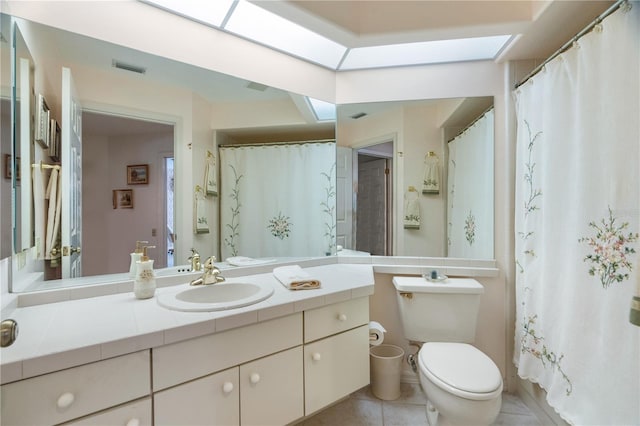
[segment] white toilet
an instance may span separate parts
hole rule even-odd
[[[393,277],[393,283],[397,291],[397,299],[405,337],[411,342],[422,346],[417,355],[410,358],[410,362],[419,375],[419,380],[427,398],[427,415],[430,426],[443,425],[488,425],[494,422],[500,410],[503,385],[499,369],[489,357],[470,344],[474,341],[479,302],[484,289],[475,279],[451,278],[441,282],[431,282],[422,277]]]

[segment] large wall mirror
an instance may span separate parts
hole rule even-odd
[[[437,99],[338,105],[338,136],[339,152],[351,157],[354,193],[353,226],[347,233],[350,237],[346,244],[350,248],[379,255],[449,257],[472,259],[494,259],[494,174],[493,169],[494,147],[493,97],[477,97],[472,98]]]
[[[335,188],[335,116],[323,117],[317,114],[311,98],[133,50],[24,20],[18,21],[35,66],[35,94],[46,98],[51,119],[62,125],[61,87],[62,67],[71,69],[78,99],[82,104],[82,187],[79,206],[60,206],[75,211],[82,216],[81,267],[77,278],[65,279],[59,260],[65,249],[54,244],[55,254],[44,243],[51,209],[55,222],[56,208],[50,209],[51,200],[31,203],[34,240],[19,250],[28,252],[25,262],[14,262],[12,291],[35,291],[98,281],[121,280],[129,270],[130,255],[139,239],[157,247],[152,253],[158,267],[186,264],[191,246],[197,248],[203,257],[215,255],[223,259],[233,256],[275,257],[335,255],[335,199],[323,200],[332,212],[319,212],[314,237],[319,240],[317,247],[306,251],[294,248],[229,251],[224,244],[226,238],[222,198],[233,197],[229,185],[226,160],[219,153],[220,146],[225,148],[320,145],[323,166],[306,187],[308,192],[326,194],[327,186]],[[263,232],[281,243],[288,237],[277,220],[289,218],[293,227],[289,232],[309,227],[287,213],[286,207],[279,205],[267,212],[257,208],[250,211],[254,220],[264,222]],[[65,167],[59,158],[42,149],[32,139],[30,143],[36,154],[28,163],[42,173],[41,184],[46,192],[55,166]],[[263,173],[281,173],[288,181],[307,181],[306,169],[298,167],[298,160],[291,156],[293,163],[264,168]],[[264,182],[254,196],[272,197],[277,188]],[[9,195],[2,190],[2,206],[11,205]],[[207,188],[207,177],[217,180],[213,188]],[[208,224],[203,228],[197,216],[202,216]]]

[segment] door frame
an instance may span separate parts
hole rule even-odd
[[[390,206],[386,213],[388,234],[387,239],[387,246],[388,256],[396,255],[401,233],[397,232],[394,222],[398,215],[399,204],[396,195],[400,193],[401,177],[400,168],[402,165],[402,154],[401,141],[396,132],[381,135],[354,143],[352,147],[354,154],[352,157],[353,181],[353,187],[357,189],[358,181],[358,152],[369,147],[386,143],[392,143],[391,169],[389,174],[390,184],[388,184],[388,206]],[[352,238],[354,248],[356,243],[357,219],[357,201],[358,195],[356,189],[353,199],[353,215]]]

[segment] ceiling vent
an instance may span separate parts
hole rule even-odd
[[[363,117],[367,115],[366,113],[362,112],[349,116],[353,119],[358,119]]]
[[[122,61],[113,60],[112,65],[116,68],[140,74],[145,74],[146,72],[146,68],[121,62]]]
[[[269,86],[254,82],[249,82],[246,87],[253,90],[264,92]]]

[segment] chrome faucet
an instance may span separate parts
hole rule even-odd
[[[191,248],[191,255],[187,260],[191,262],[191,270],[192,272],[196,271],[196,272],[201,270],[202,268],[200,257],[200,254],[193,248]]]
[[[214,264],[215,260],[216,260],[215,256],[211,256],[205,261],[204,266],[204,272],[202,277],[192,280],[190,283],[191,286],[205,285],[209,285],[219,283],[225,281],[225,278],[221,276],[221,272]]]

